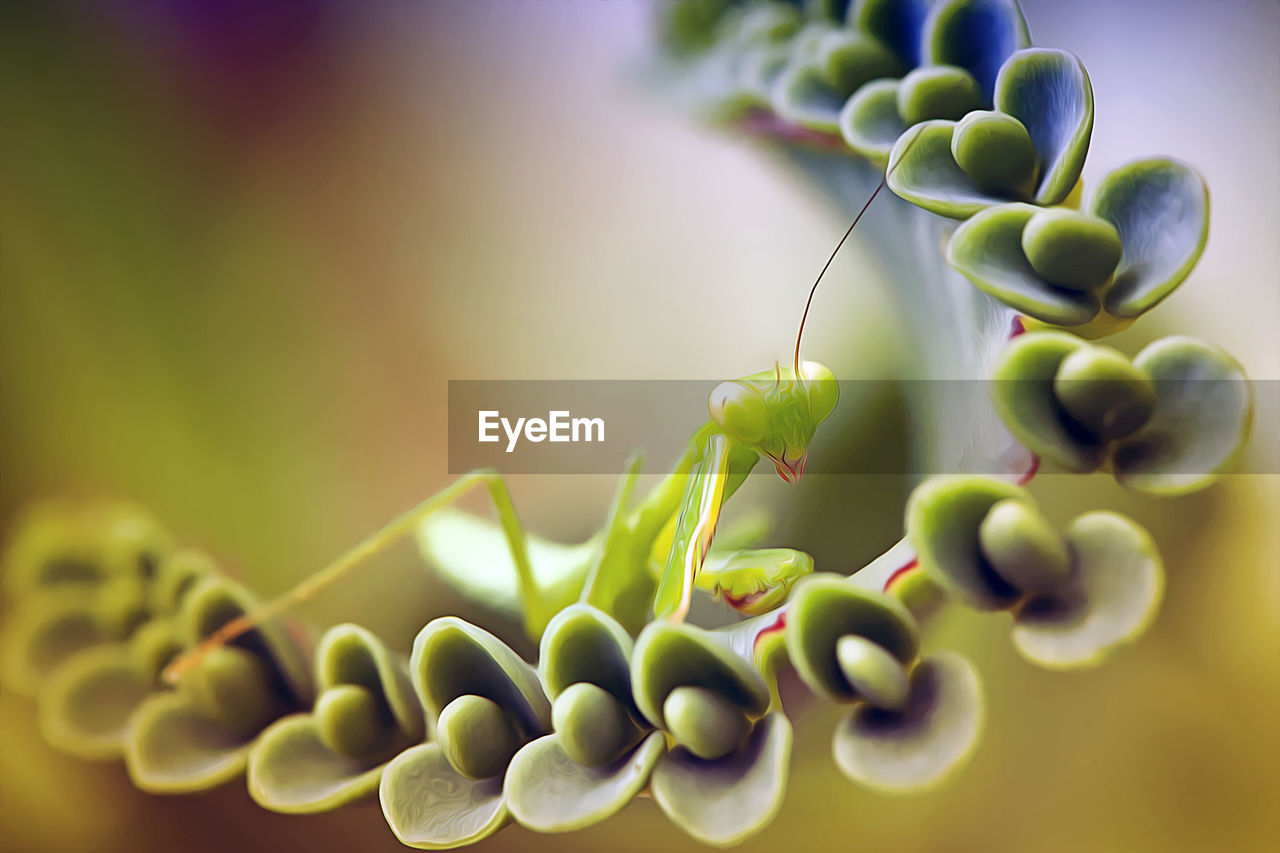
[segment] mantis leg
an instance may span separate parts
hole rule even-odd
[[[690,469],[688,480],[673,531],[672,544],[654,602],[655,615],[679,622],[683,620],[691,604],[696,578],[711,544],[724,499],[729,473],[730,439],[722,433],[712,433],[707,437],[703,453]]]
[[[604,527],[605,537],[602,549],[589,574],[582,591],[581,601],[600,607],[609,599],[614,588],[625,584],[628,565],[634,561],[629,557],[633,549],[626,518],[627,507],[630,502],[642,463],[642,456],[638,453],[631,456],[615,493]]]
[[[695,581],[698,587],[724,601],[741,613],[756,614],[771,610],[785,601],[793,585],[801,578],[813,571],[813,559],[807,553],[787,548],[723,550],[718,548],[709,555]]]
[[[526,618],[526,627],[535,637],[551,616],[535,583],[527,545],[527,535],[517,516],[506,483],[496,471],[480,470],[465,475],[449,486],[398,517],[317,572],[309,576],[290,590],[249,613],[228,622],[203,641],[198,647],[176,659],[165,672],[165,679],[172,683],[185,671],[198,663],[212,649],[226,644],[265,621],[302,602],[344,577],[360,563],[384,550],[401,537],[414,531],[426,517],[452,504],[478,485],[487,486],[515,566],[518,591]]]
[[[631,458],[618,488],[605,525],[603,542],[583,589],[581,600],[612,615],[629,631],[636,634],[649,618],[657,574],[649,569],[651,536],[628,517],[628,506],[640,469],[640,457],[636,455]]]

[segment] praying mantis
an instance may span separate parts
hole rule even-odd
[[[774,368],[716,385],[708,399],[709,420],[694,432],[672,470],[636,506],[630,506],[642,459],[634,454],[628,462],[601,532],[583,545],[580,600],[597,605],[648,575],[657,581],[650,612],[657,618],[683,622],[697,588],[721,600],[742,614],[754,615],[769,611],[785,601],[795,583],[814,569],[810,555],[790,548],[712,550],[722,508],[760,461],[768,459],[784,482],[796,483],[803,475],[810,444],[820,424],[833,412],[839,396],[835,376],[825,365],[800,359],[801,339],[816,290],[838,253],[887,181],[891,166],[848,227],[810,288],[796,339],[792,366]],[[399,517],[283,595],[222,626],[192,650],[173,659],[163,674],[173,684],[205,655],[341,579],[363,561],[417,530],[473,489],[484,486],[492,502],[514,575],[518,602],[529,635],[536,640],[561,606],[537,583],[528,534],[519,519],[504,478],[494,469],[470,472]],[[918,132],[904,149],[903,157],[919,136]]]
[[[789,548],[739,549],[710,553],[721,509],[762,459],[769,459],[787,483],[802,477],[808,448],[818,426],[835,408],[838,394],[835,378],[827,367],[808,361],[799,364],[799,375],[779,368],[717,385],[709,398],[710,419],[692,435],[674,468],[637,506],[629,506],[640,471],[640,456],[633,455],[621,480],[602,533],[587,543],[582,599],[592,604],[638,571],[660,576],[652,611],[660,618],[683,621],[696,587],[721,599],[742,613],[755,614],[774,608],[785,599],[795,581],[813,570],[810,556]],[[215,631],[195,650],[177,658],[166,671],[166,680],[175,681],[208,652],[319,592],[403,536],[408,535],[469,492],[483,486],[489,494],[514,571],[518,596],[529,635],[537,638],[558,609],[536,582],[528,535],[518,516],[505,480],[494,470],[473,471],[408,511],[287,593]]]

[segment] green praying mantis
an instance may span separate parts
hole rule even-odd
[[[674,467],[638,505],[629,506],[640,471],[640,456],[633,455],[621,480],[603,530],[589,541],[582,558],[587,568],[580,598],[595,604],[619,586],[633,583],[636,572],[647,572],[659,581],[651,610],[659,617],[682,621],[698,588],[721,599],[742,613],[755,614],[774,608],[786,598],[794,582],[814,569],[810,556],[789,548],[711,550],[721,509],[762,459],[769,459],[786,482],[797,482],[803,473],[807,449],[820,423],[834,410],[838,393],[835,378],[822,364],[802,362],[799,374],[778,368],[717,385],[709,398],[710,419],[692,435]],[[494,507],[501,536],[514,569],[516,592],[529,634],[536,639],[559,608],[536,582],[528,535],[519,518],[504,478],[494,470],[472,471],[407,512],[280,597],[220,628],[192,652],[177,658],[166,672],[166,680],[175,681],[206,653],[319,592],[403,536],[410,534],[474,489],[485,486]]]
[[[761,461],[768,459],[785,482],[796,483],[803,475],[809,447],[818,428],[837,406],[838,389],[834,374],[823,365],[799,358],[803,331],[816,290],[838,253],[887,180],[887,174],[873,191],[836,246],[811,287],[796,337],[793,366],[775,368],[716,385],[708,400],[709,420],[694,432],[672,470],[634,507],[631,501],[642,461],[637,454],[630,457],[602,529],[582,547],[579,600],[604,607],[623,590],[656,581],[650,611],[656,618],[684,621],[696,590],[702,590],[747,615],[767,612],[785,601],[796,581],[814,570],[810,555],[790,548],[712,548],[722,508]],[[564,603],[538,585],[527,532],[520,521],[504,478],[494,470],[473,471],[397,518],[321,570],[257,610],[227,623],[194,649],[176,658],[165,671],[165,679],[172,683],[211,651],[289,608],[308,599],[399,539],[416,531],[473,489],[485,486],[496,513],[499,528],[486,534],[502,537],[515,579],[515,592],[528,634],[536,639]]]

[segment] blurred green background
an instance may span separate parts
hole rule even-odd
[[[809,277],[844,226],[811,192],[745,141],[704,131],[633,82],[648,45],[647,2],[198,2],[0,3],[0,523],[40,495],[137,499],[263,594],[279,591],[446,481],[445,386],[449,378],[664,378],[744,375],[785,355]],[[799,724],[792,787],[780,819],[743,849],[872,849],[902,851],[1244,851],[1271,849],[1280,833],[1280,476],[1232,476],[1198,496],[1160,503],[1131,499],[1102,478],[1042,478],[1035,489],[1058,521],[1099,505],[1129,513],[1151,529],[1168,560],[1168,601],[1152,633],[1099,671],[1063,676],[1038,671],[1013,656],[1003,618],[949,614],[931,637],[975,657],[989,694],[988,733],[970,767],[940,792],[894,799],[847,785],[826,756],[834,712],[817,710]],[[1182,330],[1224,344],[1257,379],[1280,380],[1280,170],[1279,5],[1271,1],[1023,3],[1036,42],[1079,53],[1093,77],[1098,115],[1085,183],[1127,158],[1167,152],[1199,167],[1213,188],[1212,236],[1200,266],[1181,291],[1116,341],[1131,353],[1159,334]],[[374,805],[316,818],[277,817],[255,808],[239,785],[195,798],[149,798],[130,788],[122,768],[71,762],[43,745],[29,704],[0,693],[0,848],[17,851],[399,850]],[[874,266],[875,246],[857,245],[839,260],[807,350],[847,375],[890,375],[909,355]],[[420,575],[407,548],[306,610],[316,626],[354,618],[406,648],[417,626],[458,604]],[[645,800],[598,828],[561,837],[509,829],[481,845],[484,850],[697,850]],[[613,483],[606,477],[520,477],[512,486],[524,519],[540,533],[576,538],[597,525]],[[797,493],[759,477],[765,500],[797,500],[804,513],[844,519],[866,554],[894,539],[903,484],[868,478],[857,506],[832,506],[808,483]],[[1276,457],[1256,440],[1241,467]]]

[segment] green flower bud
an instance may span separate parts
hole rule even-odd
[[[1022,232],[1022,247],[1028,261],[1038,274],[1051,284],[1074,290],[1092,290],[1107,282],[1115,271],[1123,252],[1120,236],[1114,225],[1098,217],[1064,208],[1042,210],[1031,218]]]
[[[283,813],[311,813],[328,811],[365,798],[377,791],[386,761],[412,744],[420,743],[425,733],[422,711],[402,663],[375,635],[356,625],[342,624],[331,627],[320,640],[314,658],[315,680],[320,692],[310,712],[282,716],[256,738],[249,750],[247,769],[249,793],[261,806]],[[440,764],[447,764],[435,746]],[[459,778],[450,766],[449,775]]]
[[[472,779],[487,779],[501,775],[523,742],[498,704],[484,697],[470,694],[453,699],[442,711],[437,722],[437,740],[444,755],[458,772]]]
[[[844,578],[831,575],[816,575],[800,585],[790,605],[785,636],[789,656],[799,675],[810,689],[837,702],[851,702],[867,697],[846,674],[838,649],[843,638],[854,636],[891,655],[900,667],[908,666],[915,658],[919,643],[916,624],[904,606],[895,597],[852,587]],[[878,684],[884,681],[872,673],[865,677]]]
[[[977,82],[965,69],[948,65],[919,67],[904,77],[897,91],[897,103],[900,116],[907,126],[932,119],[958,120],[970,112],[983,107],[983,97]]]
[[[662,620],[650,623],[637,640],[631,663],[632,681],[636,703],[643,716],[656,726],[676,734],[667,715],[667,700],[675,690],[682,687],[696,687],[711,692],[750,719],[760,716],[768,707],[770,695],[764,679],[751,663],[722,644],[714,633],[686,624],[677,624]]]
[[[842,30],[823,33],[817,37],[810,54],[800,61],[793,60],[779,77],[771,93],[773,105],[780,118],[808,129],[835,134],[839,132],[839,116],[844,105],[861,87],[874,80],[900,76],[905,70],[901,62],[889,49],[873,38],[855,31]]]
[[[553,726],[567,755],[582,765],[596,767],[613,761],[635,742],[640,731],[622,704],[611,693],[594,684],[581,682],[569,687],[557,696],[552,709]]]
[[[944,652],[919,662],[911,674],[908,695],[901,710],[886,710],[868,705],[856,706],[835,729],[832,746],[833,757],[841,771],[852,781],[877,790],[897,792],[921,790],[937,784],[964,764],[972,753],[981,732],[984,715],[980,687],[971,665],[956,655]]]
[[[840,94],[840,105],[859,88],[874,79],[899,76],[904,70],[900,61],[882,44],[876,40],[855,31],[839,31],[824,39],[827,78],[836,92]]]
[[[1084,346],[1067,356],[1062,362],[1054,379],[1054,392],[1060,404],[1075,421],[1103,440],[1122,438],[1132,434],[1146,423],[1154,414],[1158,400],[1155,386],[1150,378],[1137,368],[1121,353],[1111,348],[1099,346]]]
[[[157,682],[164,668],[181,652],[183,648],[173,624],[167,619],[153,619],[142,625],[132,636],[129,643],[130,658],[139,673],[150,682]]]
[[[212,649],[195,669],[185,674],[179,685],[194,707],[216,720],[230,732],[246,737],[258,731],[280,713],[280,703],[271,687],[267,668],[255,655],[238,647],[224,646]]]
[[[320,694],[313,711],[321,741],[334,752],[352,758],[366,758],[376,753],[381,747],[389,730],[390,714],[384,702],[370,690],[356,684],[340,684],[327,689]]]
[[[921,122],[899,137],[890,154],[887,186],[907,201],[940,215],[964,220],[1008,200],[1013,195],[1041,205],[1062,203],[1077,185],[1089,143],[1093,121],[1092,90],[1080,60],[1066,52],[1036,48],[1012,52],[1001,67],[991,96],[995,111],[972,118],[961,135],[959,123],[942,119]],[[958,41],[954,57],[934,52],[929,57],[934,63],[945,62],[967,68],[986,93],[991,67],[970,66],[963,58],[972,49]],[[1026,265],[1021,253],[1003,252],[1003,264],[1016,273],[1018,263]],[[935,20],[934,39],[945,27]],[[1073,324],[1086,322],[1096,313],[1096,309]],[[1017,123],[990,118],[998,113]],[[1026,131],[1026,141],[1017,130],[1018,123]],[[1059,319],[1044,318],[1049,322],[1065,322]]]
[[[960,66],[971,72],[977,80],[988,100],[996,83],[997,73],[1010,56],[1030,44],[1030,35],[1017,0],[937,0],[930,4],[922,35],[923,60],[930,63]]]
[[[974,608],[992,610],[1006,609],[1023,597],[1022,592],[994,570],[985,557],[980,546],[980,528],[991,509],[1006,499],[1028,500],[1025,490],[995,478],[972,476],[934,477],[917,486],[909,498],[907,510],[907,535],[917,552],[920,565],[932,578],[958,598]]]
[[[1025,592],[1044,591],[1061,585],[1068,579],[1070,572],[1070,557],[1065,542],[1044,516],[1027,502],[1016,498],[1000,500],[992,506],[979,526],[979,541],[983,557],[1000,576],[1018,589]]]
[[[1026,127],[1014,117],[994,111],[976,110],[967,114],[958,122],[951,140],[951,151],[957,163],[981,189],[994,195],[1015,198],[1029,197],[1034,190],[1039,170],[1036,150]]]
[[[662,708],[668,729],[678,742],[699,758],[710,760],[720,758],[734,751],[743,741],[751,727],[750,719],[739,709],[709,689],[682,685],[671,691]]]
[[[846,635],[837,642],[836,655],[842,674],[859,696],[877,707],[889,709],[901,708],[908,694],[908,675],[901,663],[885,648],[863,637],[855,635]]]

